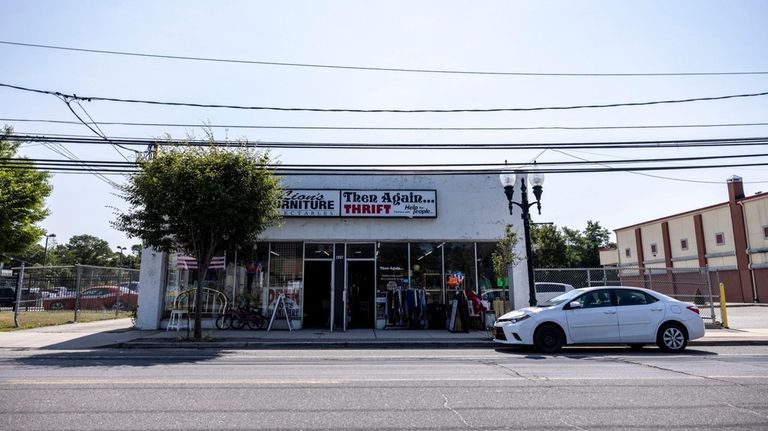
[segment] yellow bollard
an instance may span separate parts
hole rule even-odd
[[[720,303],[721,313],[722,327],[727,329],[729,328],[728,324],[727,313],[725,293],[725,285],[721,282],[719,286],[720,290]]]

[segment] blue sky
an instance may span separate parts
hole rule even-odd
[[[409,68],[537,72],[606,73],[768,71],[768,1],[386,1],[201,2],[197,1],[5,1],[0,4],[0,40],[96,49],[266,61]],[[82,95],[230,104],[337,108],[491,108],[627,102],[711,96],[768,91],[768,75],[648,77],[529,77],[426,74],[280,67],[164,60],[57,51],[0,44],[0,82]],[[82,103],[96,121],[330,126],[433,127],[450,126],[491,127],[656,125],[767,122],[768,96],[744,99],[646,107],[517,113],[397,114],[305,113],[157,107],[99,102]],[[768,170],[762,167],[655,172],[659,179],[630,173],[549,175],[544,186],[542,215],[536,219],[580,229],[594,219],[610,229],[726,200],[725,179],[735,174],[744,177],[747,194],[768,189]],[[457,143],[597,142],[624,140],[660,140],[766,136],[768,126],[726,128],[430,132],[386,131],[214,130],[218,139],[247,137],[251,141],[287,141]],[[585,159],[613,159],[765,152],[765,146],[752,149],[729,147],[720,149],[634,150],[555,150],[411,151],[273,150],[282,163],[467,163],[550,161]],[[41,224],[63,242],[73,235],[87,233],[107,239],[112,247],[136,243],[109,227],[113,206],[124,207],[112,188],[93,176],[56,174],[49,204],[51,216]],[[75,120],[64,104],[53,97],[0,88],[0,118]],[[201,129],[101,126],[108,135],[144,137],[202,135]],[[22,133],[91,134],[84,126],[2,121]],[[74,146],[69,149],[82,159],[125,160],[109,146]],[[26,145],[22,152],[37,159],[61,157],[42,145]]]

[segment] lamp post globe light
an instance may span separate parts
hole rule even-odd
[[[536,201],[529,203],[526,182],[526,175],[521,176],[521,202],[513,202],[514,190],[514,186],[517,178],[514,172],[505,172],[500,175],[500,181],[504,189],[508,202],[510,215],[513,215],[513,209],[515,205],[521,208],[525,239],[525,247],[529,289],[529,302],[530,306],[536,306],[537,304],[533,270],[530,221],[530,207],[536,204],[539,215],[541,213],[541,198],[543,190],[544,175],[540,173],[534,173],[530,175],[530,180]]]

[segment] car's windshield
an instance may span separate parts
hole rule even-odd
[[[571,299],[580,294],[584,292],[579,289],[575,289],[577,290],[572,290],[551,299],[542,303],[538,304],[539,307],[546,307],[555,306],[567,302]]]

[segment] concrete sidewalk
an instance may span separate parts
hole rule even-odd
[[[354,329],[346,332],[306,329],[294,331],[276,330],[203,330],[203,340],[197,342],[187,341],[187,331],[145,331],[132,329],[130,318],[95,322],[82,323],[0,333],[0,349],[33,349],[78,350],[106,347],[139,348],[201,348],[224,349],[263,348],[326,348],[349,347],[372,348],[408,348],[421,347],[428,348],[449,347],[462,348],[499,346],[492,342],[489,331],[474,331],[467,333],[452,333],[446,330],[392,330]],[[690,346],[743,345],[768,345],[768,307],[754,306],[728,308],[730,329],[707,329],[705,337],[690,342]]]

